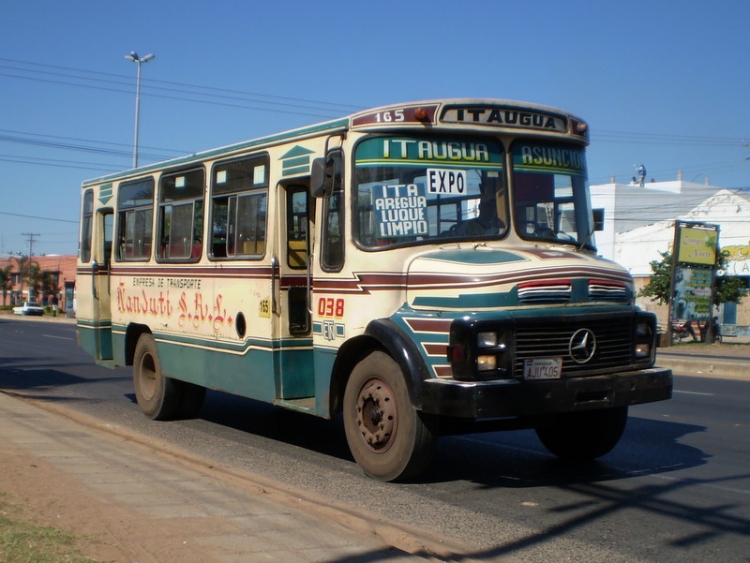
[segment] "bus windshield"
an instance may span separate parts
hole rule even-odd
[[[359,143],[355,152],[354,195],[356,201],[355,234],[358,244],[363,247],[380,248],[403,244],[469,239],[495,238],[505,236],[509,227],[507,194],[504,170],[504,152],[500,143],[491,139],[450,137],[370,137]]]
[[[593,248],[593,216],[589,202],[584,149],[574,146],[543,144],[524,140],[515,142],[512,151],[513,216],[518,234],[524,239],[571,243]]]

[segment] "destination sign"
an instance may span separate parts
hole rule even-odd
[[[413,124],[419,123],[424,124],[429,124],[433,123],[437,107],[436,105],[421,105],[417,106],[411,106],[378,110],[355,116],[352,120],[352,127],[372,125],[400,125],[408,123]]]
[[[513,159],[515,169],[527,172],[539,172],[572,174],[586,176],[586,162],[584,149],[576,147],[525,143],[514,144]]]
[[[412,164],[418,163],[422,164],[437,163],[441,165],[480,166],[485,167],[489,166],[501,167],[503,162],[502,149],[498,143],[488,140],[402,137],[385,137],[363,141],[357,146],[356,159],[358,166],[391,164],[397,162]]]
[[[567,125],[568,121],[565,116],[537,110],[521,109],[517,107],[489,105],[461,105],[459,106],[449,106],[444,109],[440,119],[442,123],[480,125],[507,128],[532,129],[564,133],[568,130]]]
[[[375,213],[377,228],[377,237],[387,239],[406,236],[425,235],[429,232],[426,214],[427,204],[424,187],[416,184],[380,185],[373,190],[373,205]]]

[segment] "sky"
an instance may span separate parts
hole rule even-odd
[[[426,1],[278,0],[269,3],[252,0],[153,0],[135,5],[105,0],[37,0],[23,3],[4,0],[0,16],[0,254],[77,254],[81,182],[132,166],[133,156],[137,65],[124,57],[132,52],[156,57],[141,66],[139,161],[142,165],[324,121],[381,105],[448,97],[506,98],[543,104],[567,110],[587,120],[592,131],[588,159],[590,183],[628,182],[640,164],[646,165],[648,180],[673,181],[681,169],[683,179],[731,189],[750,188],[750,49],[747,26],[750,21],[750,2],[739,0],[656,2],[649,0]]]

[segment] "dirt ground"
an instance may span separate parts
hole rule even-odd
[[[82,555],[100,562],[115,563],[164,563],[173,561],[183,563],[209,563],[215,561],[211,554],[193,544],[187,546],[183,539],[191,533],[185,530],[184,518],[180,527],[165,519],[154,519],[126,509],[121,505],[111,503],[94,494],[74,478],[58,471],[43,459],[35,457],[4,439],[0,432],[0,492],[5,493],[0,499],[18,509],[5,507],[9,516],[64,530],[78,537],[77,547]],[[212,525],[205,518],[195,523],[203,527]]]

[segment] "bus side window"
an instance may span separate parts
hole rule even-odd
[[[234,246],[234,253],[240,255],[263,255],[265,251],[265,230],[267,211],[267,193],[257,190],[247,195],[242,195],[232,199],[236,200],[237,205],[236,220],[234,224],[236,235],[236,242]]]
[[[121,184],[118,191],[117,204],[117,241],[116,256],[118,260],[147,260],[151,256],[153,211],[154,205],[154,183],[153,178],[149,177],[135,181]]]
[[[201,168],[163,175],[159,187],[159,223],[160,242],[159,257],[163,259],[186,260],[196,261],[202,255],[202,243],[204,204],[203,206],[204,186],[204,170]]]
[[[111,209],[107,209],[99,212],[103,215],[103,224],[102,241],[103,245],[102,249],[103,255],[103,264],[106,270],[110,267],[112,257],[113,245],[114,223],[114,216]]]
[[[308,247],[308,199],[306,187],[294,187],[287,190],[287,264],[293,268],[305,268],[307,265]]]
[[[225,197],[213,198],[212,222],[213,220],[211,237],[212,253],[213,257],[221,258],[227,256],[227,239],[228,217],[229,198]]]
[[[93,207],[94,195],[93,190],[86,190],[84,194],[81,225],[81,239],[80,258],[82,262],[86,263],[90,261],[92,256],[91,250],[92,246],[93,216]]]
[[[338,191],[331,196],[323,199],[325,207],[324,210],[321,265],[324,270],[331,271],[338,271],[343,267],[344,257],[344,234],[343,230],[344,226],[344,191]]]
[[[209,250],[212,258],[247,259],[259,259],[265,254],[268,195],[268,155],[261,154],[217,163],[212,170],[211,195],[210,203],[211,239]]]

